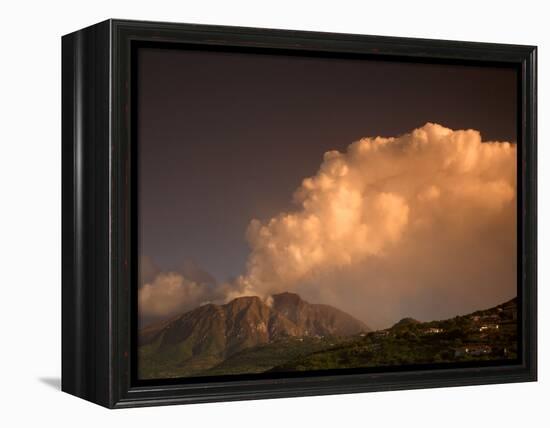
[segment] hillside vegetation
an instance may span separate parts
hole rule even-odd
[[[270,370],[273,371],[297,371],[404,365],[511,359],[517,359],[517,317],[516,298],[494,308],[446,320],[421,323],[415,320],[407,319],[401,321],[389,329],[369,333],[363,336],[331,348],[314,352],[308,355],[295,358]]]
[[[166,322],[143,329],[140,336],[139,359],[139,376],[144,379],[243,374],[270,372],[284,372],[473,361],[517,359],[517,303],[515,299],[493,308],[441,321],[421,322],[411,318],[405,318],[386,330],[370,331],[364,324],[345,313],[329,306],[309,304],[295,294],[283,293],[275,296],[272,304],[268,306],[259,297],[242,297],[223,305],[205,305]]]

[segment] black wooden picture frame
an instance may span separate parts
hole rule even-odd
[[[110,408],[286,397],[531,381],[537,379],[537,303],[536,298],[537,266],[536,47],[512,45],[229,27],[116,20],[108,20],[62,37],[62,386],[63,391]],[[134,234],[136,206],[136,167],[132,143],[136,125],[132,111],[135,82],[132,78],[133,50],[138,43],[186,44],[204,48],[243,49],[251,52],[284,51],[297,55],[309,53],[356,58],[380,58],[419,62],[502,64],[513,65],[519,72],[518,117],[518,276],[519,360],[517,364],[455,367],[451,368],[437,367],[427,370],[364,371],[264,378],[212,379],[189,382],[141,383],[136,381],[135,322],[137,253]]]

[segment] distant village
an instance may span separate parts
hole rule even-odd
[[[457,328],[457,322],[462,328],[463,332],[460,346],[451,347],[454,358],[490,356],[496,353],[505,358],[509,356],[510,351],[517,352],[515,343],[508,347],[499,340],[495,340],[496,337],[506,337],[511,335],[515,336],[517,329],[517,310],[516,299],[486,311],[478,311],[471,314],[454,318],[455,324],[451,320],[422,323],[410,318],[402,320],[390,328],[367,333],[362,333],[361,336],[381,340],[382,342],[370,344],[370,350],[374,351],[381,348],[383,340],[401,335],[405,332],[410,335],[423,338],[431,336],[441,336],[441,339],[448,339],[447,335]]]

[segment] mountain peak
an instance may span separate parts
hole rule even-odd
[[[273,300],[272,301],[274,307],[295,307],[306,303],[298,294],[287,292],[283,292],[281,293],[275,294],[271,296]]]
[[[298,294],[287,292],[272,295],[273,301],[272,308],[297,325],[304,335],[335,336],[347,336],[370,330],[362,322],[354,318],[350,315],[331,306],[319,304],[312,304],[302,299]]]
[[[262,300],[257,296],[240,296],[228,302],[224,305],[223,304],[224,307],[233,306],[239,306],[241,307],[249,305],[259,304],[263,304]]]
[[[302,299],[298,294],[289,292],[283,292],[275,294],[271,295],[275,299],[282,299],[296,301],[302,301]]]

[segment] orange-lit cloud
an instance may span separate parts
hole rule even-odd
[[[216,290],[217,298],[222,294],[227,299],[247,294],[265,296],[282,291],[296,291],[309,300],[330,304],[347,311],[375,327],[387,325],[403,316],[415,316],[423,319],[440,318],[496,304],[515,295],[516,277],[516,216],[515,203],[516,145],[503,142],[482,142],[479,132],[472,130],[455,131],[429,123],[405,135],[394,138],[365,138],[350,145],[344,154],[336,151],[326,152],[317,175],[304,179],[294,196],[297,207],[294,211],[280,214],[266,221],[252,220],[246,233],[251,249],[245,272],[234,283],[224,284]],[[164,306],[154,304],[154,293],[150,292],[139,310]],[[193,296],[201,294],[182,278],[180,287],[189,287]],[[161,288],[151,284],[146,290],[156,290]],[[189,302],[201,299],[189,296]]]
[[[192,281],[185,279],[181,274],[174,272],[168,272],[166,273],[160,273],[150,282],[145,283],[139,290],[139,306],[143,316],[153,317],[162,317],[172,315],[182,310],[182,308],[190,308],[198,306],[207,296],[207,291],[205,287]]]

